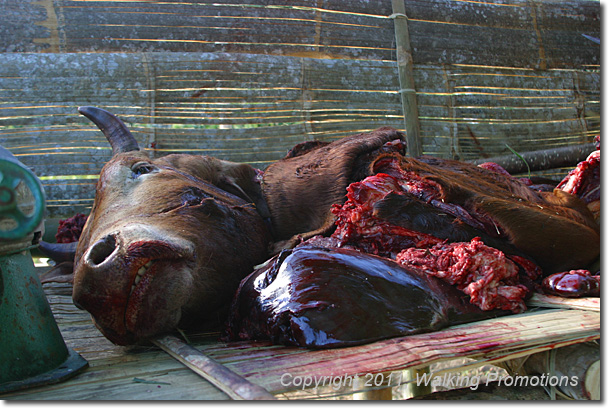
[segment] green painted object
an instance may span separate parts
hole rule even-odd
[[[4,218],[13,220],[12,229],[4,229],[0,230],[0,239],[5,240],[17,240],[25,237],[36,229],[42,220],[44,212],[44,193],[41,185],[35,175],[18,163],[0,159],[0,214]],[[25,211],[19,202],[19,187],[21,183],[26,186],[21,189],[29,190],[31,198],[32,209]]]
[[[3,148],[0,152],[0,394],[38,385],[54,383],[68,378],[87,365],[85,360],[66,346],[56,323],[39,279],[36,273],[30,251],[41,235],[44,211],[44,196],[40,182],[32,173]]]
[[[64,361],[68,354],[67,350],[37,276],[34,272],[34,267],[31,256],[27,250],[20,253],[0,257],[0,273],[2,280],[0,306],[0,383],[18,380],[36,375],[42,370],[49,370],[58,366]]]

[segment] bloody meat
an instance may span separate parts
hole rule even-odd
[[[540,289],[545,293],[563,297],[581,297],[585,296],[596,297],[600,297],[600,275],[593,275],[587,270],[570,270],[572,271],[560,272],[549,276],[543,279]]]
[[[470,297],[470,302],[476,305],[483,310],[501,309],[519,313],[526,310],[525,299],[529,291],[527,287],[519,283],[519,267],[499,250],[486,246],[478,237],[469,242],[449,243],[439,244],[427,249],[409,248],[399,253],[396,259],[400,263],[408,267],[421,269],[429,275],[439,278],[455,286]]]
[[[459,205],[442,203],[442,188],[434,181],[421,178],[411,172],[404,172],[401,179],[382,173],[369,177],[348,187],[347,201],[341,206],[335,204],[333,211],[337,217],[337,228],[332,237],[337,240],[340,246],[348,246],[365,252],[396,259],[405,266],[422,268],[428,274],[442,279],[469,295],[471,302],[484,310],[499,309],[521,312],[525,310],[525,299],[528,295],[533,281],[529,281],[530,289],[519,281],[520,267],[525,268],[525,279],[535,279],[541,271],[534,263],[521,256],[516,256],[515,261],[509,260],[502,251],[485,245],[479,236],[467,242],[446,243],[445,239],[391,223],[377,216],[380,203],[392,196],[414,197],[423,204],[431,203],[446,211],[447,218],[459,219],[462,227],[478,228],[484,233],[484,223],[479,221]],[[457,230],[456,222],[452,221],[448,224],[450,230]],[[471,229],[466,233],[473,236],[476,232]],[[440,211],[432,214],[438,220]],[[417,218],[416,213],[411,213],[412,218]]]
[[[58,231],[55,236],[57,243],[70,243],[77,242],[82,232],[84,226],[87,220],[87,216],[83,214],[78,213],[72,217],[59,221]]]
[[[580,197],[587,205],[597,220],[599,220],[600,206],[600,151],[596,150],[590,154],[586,160],[579,163],[576,168],[569,172],[567,176],[558,184],[558,188],[564,191]]]
[[[396,225],[386,221],[376,216],[375,206],[393,193],[399,193],[403,191],[399,180],[386,174],[377,174],[361,181],[350,185],[347,190],[347,200],[342,206],[334,205],[332,211],[337,216],[337,228],[332,236],[339,241],[340,246],[350,245],[367,253],[389,257],[393,257],[403,249],[413,247],[427,247],[443,242],[443,240],[428,234]],[[427,190],[419,188],[423,193]]]

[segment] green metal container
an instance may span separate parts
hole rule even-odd
[[[86,367],[87,363],[82,357],[66,346],[55,320],[35,270],[30,250],[35,247],[43,233],[44,196],[41,184],[31,171],[20,163],[7,151],[0,146],[0,394],[29,387],[58,382],[72,376],[78,371]]]

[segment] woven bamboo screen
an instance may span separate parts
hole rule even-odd
[[[103,135],[75,109],[80,105],[96,105],[118,114],[130,127],[143,148],[158,156],[173,152],[204,154],[261,167],[281,158],[293,144],[310,139],[330,140],[387,125],[405,130],[396,57],[395,14],[392,0],[262,0],[209,2],[186,0],[143,1],[0,0],[0,143],[43,179],[50,216],[59,217],[89,210],[98,173],[111,154]],[[600,44],[600,1],[504,0],[405,0],[410,48],[421,144],[425,154],[466,160],[519,152],[590,142],[600,129]]]

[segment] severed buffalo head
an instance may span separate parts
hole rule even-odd
[[[173,328],[218,317],[224,321],[223,312],[241,279],[267,257],[267,249],[270,238],[263,218],[259,212],[265,212],[256,170],[248,165],[231,163],[213,158],[191,155],[172,155],[152,160],[138,148],[138,144],[122,122],[107,111],[91,107],[80,107],[79,112],[89,118],[103,131],[113,148],[113,157],[103,168],[97,185],[95,202],[76,249],[73,298],[76,305],[90,312],[97,326],[108,339],[118,344],[129,344]]]

